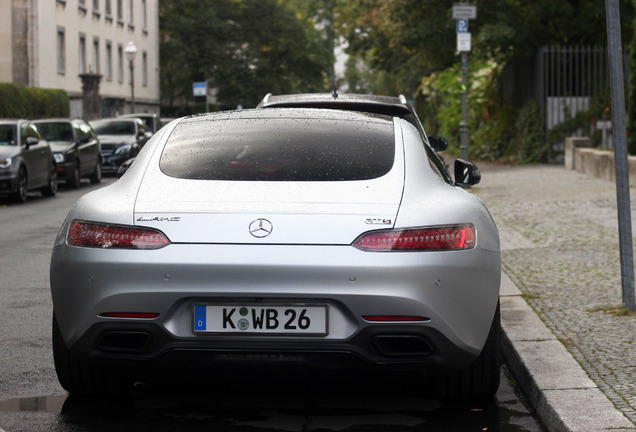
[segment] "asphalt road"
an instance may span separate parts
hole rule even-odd
[[[529,414],[505,374],[496,400],[490,403],[446,404],[428,397],[409,377],[319,374],[291,374],[262,376],[257,370],[243,374],[163,392],[142,388],[129,399],[118,401],[69,398],[57,381],[51,353],[51,324],[52,310],[48,278],[50,253],[55,236],[68,210],[79,196],[115,180],[106,177],[102,184],[96,186],[85,183],[77,190],[60,189],[56,198],[45,198],[33,193],[25,204],[15,204],[0,196],[0,432],[36,431],[195,431],[204,430],[227,431],[463,431],[540,431],[539,426]]]

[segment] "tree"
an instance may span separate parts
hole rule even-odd
[[[162,0],[161,5],[161,77],[162,101],[171,107],[184,101],[192,102],[192,82],[207,81],[209,86],[217,89],[218,104],[222,108],[234,108],[240,105],[247,107],[256,105],[267,92],[279,93],[323,91],[328,88],[328,75],[334,61],[333,53],[312,19],[294,7],[294,1],[260,0]]]
[[[366,58],[371,62],[370,67],[390,73],[394,78],[410,74],[424,76],[447,69],[457,62],[456,48],[455,21],[452,17],[452,8],[455,0],[424,1],[420,0],[338,0],[337,15],[339,32],[349,41],[350,53],[358,58]],[[546,45],[605,45],[606,39],[604,2],[593,0],[479,0],[477,20],[470,20],[470,29],[473,39],[473,51],[470,55],[482,61],[494,61],[500,64],[505,64],[521,59],[533,58],[540,47]],[[621,0],[621,5],[624,40],[631,41],[634,7],[631,0]]]

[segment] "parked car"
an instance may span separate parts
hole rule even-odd
[[[50,280],[53,305],[53,349],[57,375],[63,387],[72,394],[121,392],[135,382],[158,383],[171,379],[170,371],[177,371],[177,378],[202,377],[209,371],[273,358],[282,363],[412,370],[413,377],[435,373],[441,397],[488,398],[495,394],[499,383],[499,289],[501,269],[498,231],[483,202],[457,185],[448,184],[431,162],[418,129],[402,118],[328,109],[279,109],[269,108],[215,113],[177,119],[153,137],[117,182],[84,196],[74,205],[59,232],[52,254]],[[475,184],[479,178],[475,165],[458,159],[462,183]]]
[[[142,120],[153,134],[157,132],[162,126],[161,118],[156,114],[150,113],[132,113],[128,114],[120,115],[119,118],[138,118]]]
[[[37,120],[33,122],[40,133],[48,142],[53,152],[57,166],[58,178],[64,180],[66,185],[71,188],[78,188],[80,184],[80,179],[86,177],[94,184],[100,183],[102,176],[101,168],[102,164],[101,145],[95,133],[87,121],[80,119],[71,119],[58,118]]]
[[[142,120],[138,118],[105,118],[107,119],[94,120],[89,122],[99,139],[101,144],[102,160],[102,172],[107,173],[116,173],[121,164],[125,161],[136,156],[152,134]]]
[[[32,122],[21,119],[14,120],[0,119],[0,194],[9,195],[18,202],[25,202],[29,191],[38,190],[45,196],[55,196],[57,191],[57,171],[54,157],[49,145],[41,136]]]
[[[290,94],[282,95],[273,95],[269,92],[258,105],[257,108],[316,108],[349,110],[400,117],[408,121],[418,129],[421,135],[432,162],[442,174],[447,182],[452,184],[452,179],[442,156],[438,154],[448,148],[448,141],[441,137],[435,136],[427,136],[421,122],[412,106],[408,102],[404,95],[395,96],[387,96],[367,94],[339,94],[335,91],[331,93]]]
[[[161,127],[163,127],[167,125],[169,123],[177,118],[178,117],[163,117],[160,119],[161,123]]]

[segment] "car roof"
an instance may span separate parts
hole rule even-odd
[[[57,118],[47,118],[45,119],[41,119],[33,120],[33,123],[50,123],[55,122],[60,123],[64,122],[73,123],[86,123],[86,120],[82,119]]]
[[[120,118],[141,118],[148,117],[159,118],[158,114],[152,113],[133,113],[131,114],[122,114],[117,117]]]
[[[91,120],[89,123],[98,122],[133,122],[137,123],[139,122],[143,123],[143,120],[140,119],[136,117],[128,117],[124,118],[120,117],[112,117],[110,118],[103,118]]]
[[[412,109],[403,95],[395,96],[389,96],[366,94],[357,94],[349,93],[339,94],[335,92],[333,93],[312,93],[280,95],[267,94],[259,104],[257,108],[284,107],[300,107],[333,108],[340,107],[343,109],[351,109],[364,111],[381,113],[402,112],[412,112]]]
[[[0,119],[0,124],[17,124],[23,122],[30,122],[29,120],[23,119]]]
[[[223,111],[193,115],[188,117],[181,118],[178,124],[210,120],[234,120],[257,119],[295,119],[314,118],[328,120],[351,121],[386,121],[390,120],[388,117],[366,112],[331,109],[318,109],[303,107],[292,108],[280,107],[275,107],[266,110],[258,109],[249,109],[230,111]]]

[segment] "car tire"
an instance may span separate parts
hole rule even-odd
[[[58,187],[57,180],[57,168],[55,163],[53,162],[51,165],[49,173],[48,184],[44,187],[41,190],[42,195],[46,197],[52,197],[56,195]]]
[[[23,166],[19,168],[17,180],[17,190],[12,197],[14,201],[21,203],[25,202],[27,200],[28,188],[28,175],[25,168]]]
[[[473,363],[461,370],[437,377],[436,393],[438,397],[442,399],[465,400],[486,400],[494,397],[498,389],[500,382],[501,352],[501,340],[500,307],[498,303],[486,342],[482,351]]]
[[[56,316],[54,311],[52,323],[52,336],[53,356],[56,373],[61,386],[67,391],[74,395],[99,396],[121,396],[127,394],[133,383],[124,380],[124,375],[117,370],[104,370],[98,367],[89,360],[79,360],[71,352],[63,340]]]
[[[72,177],[67,179],[65,183],[68,188],[75,189],[79,188],[80,184],[80,168],[78,163],[74,163]]]
[[[89,179],[92,184],[96,184],[100,183],[102,179],[101,160],[98,159],[94,169],[93,173],[89,178]]]

